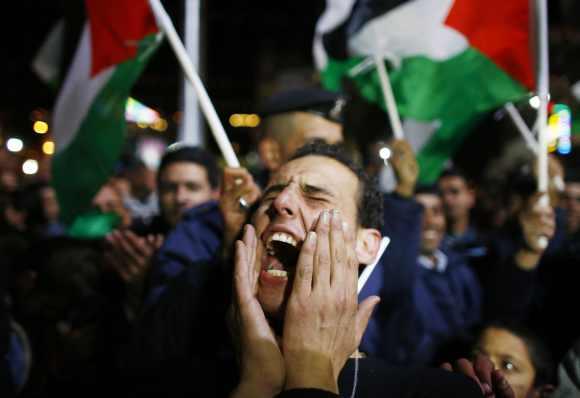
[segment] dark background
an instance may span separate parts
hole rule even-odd
[[[255,131],[245,128],[231,128],[226,120],[233,113],[254,113],[260,100],[273,92],[291,85],[311,83],[317,81],[311,53],[311,47],[315,24],[324,7],[324,0],[277,2],[262,0],[202,0],[202,78],[232,141],[241,145],[242,153],[252,146]],[[0,65],[0,136],[3,142],[9,136],[20,136],[29,148],[39,148],[42,138],[32,132],[33,110],[41,109],[49,116],[56,96],[56,92],[39,80],[30,67],[32,60],[52,26],[63,17],[66,22],[66,43],[62,66],[64,71],[76,47],[78,37],[83,21],[83,1],[77,0],[45,1],[24,0],[3,2],[1,8],[4,22],[0,29],[2,43]],[[574,0],[549,0],[551,80],[552,94],[555,99],[569,97],[569,85],[580,80],[580,6]],[[167,43],[163,43],[134,88],[132,96],[160,112],[171,122],[166,136],[169,141],[174,139],[177,126],[172,117],[179,108],[182,74]],[[461,151],[456,160],[476,175],[481,169],[482,161],[516,133],[508,119],[500,112],[482,119],[476,130],[465,143],[465,151]],[[179,31],[182,27],[184,4],[182,0],[172,0],[163,2]],[[360,135],[368,139],[373,135],[388,134],[385,118],[371,109],[369,120],[375,119],[371,135]],[[533,118],[533,112],[524,106],[521,110],[525,117]],[[206,133],[208,145],[213,145],[213,140]],[[489,135],[490,129],[498,133]]]

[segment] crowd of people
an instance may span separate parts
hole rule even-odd
[[[20,185],[9,167],[3,167],[0,183],[1,236],[0,385],[2,396],[38,397],[74,394],[97,397],[112,392],[137,396],[156,393],[165,396],[293,397],[375,396],[402,397],[580,397],[580,321],[573,314],[573,293],[579,279],[580,245],[580,175],[555,157],[551,159],[549,192],[536,192],[535,164],[532,157],[512,168],[506,186],[486,192],[457,167],[448,167],[433,185],[418,183],[419,164],[408,141],[391,139],[389,164],[396,178],[394,188],[385,193],[377,183],[378,171],[347,145],[342,115],[349,102],[344,96],[312,88],[281,93],[267,100],[260,113],[263,119],[258,147],[262,169],[220,168],[217,156],[204,149],[177,143],[168,147],[156,172],[133,160],[102,187],[91,204],[96,211],[115,214],[116,227],[99,238],[61,222],[56,194],[47,180]]]

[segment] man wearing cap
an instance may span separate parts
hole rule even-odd
[[[267,99],[261,107],[259,113],[263,119],[263,129],[258,147],[260,157],[266,170],[265,175],[259,177],[259,182],[263,187],[267,182],[267,175],[281,166],[295,151],[306,143],[315,140],[319,140],[331,144],[343,142],[343,130],[342,126],[344,109],[347,100],[344,95],[316,88],[306,88],[287,91],[276,94]]]

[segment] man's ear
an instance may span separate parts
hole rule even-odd
[[[355,250],[359,263],[367,265],[372,263],[375,259],[380,246],[381,236],[380,232],[376,229],[368,228],[362,228],[357,231],[356,245]]]

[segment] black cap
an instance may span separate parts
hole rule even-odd
[[[334,122],[339,123],[343,123],[343,110],[348,100],[344,94],[332,92],[317,88],[302,88],[282,92],[273,95],[266,100],[260,108],[259,113],[261,117],[265,117],[290,112],[301,111],[316,114]]]

